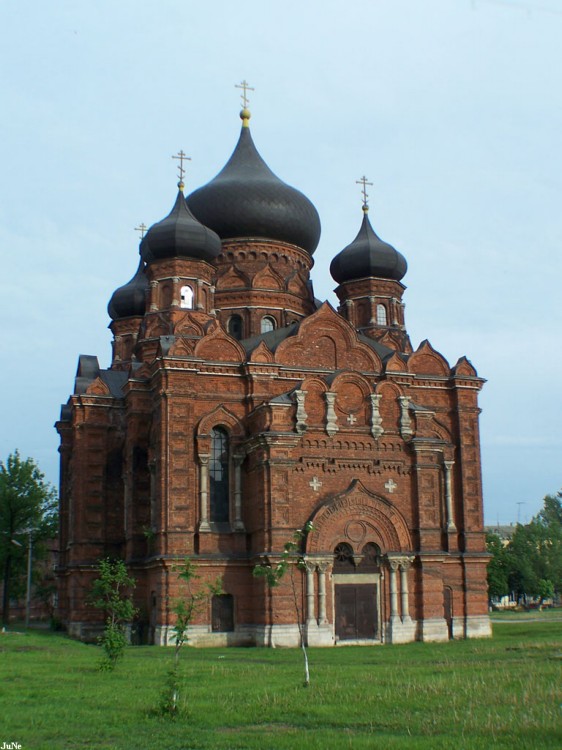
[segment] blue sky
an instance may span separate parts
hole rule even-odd
[[[361,195],[356,182],[364,173],[370,180],[370,215],[377,232],[407,257],[406,321],[414,346],[426,338],[452,363],[466,354],[487,381],[480,400],[485,516],[489,523],[526,520],[539,510],[543,495],[561,489],[561,307],[560,299],[562,216],[562,9],[558,0],[287,0],[283,2],[215,0],[212,4],[173,0],[118,1],[4,0],[0,9],[0,70],[2,95],[0,209],[0,308],[3,324],[0,457],[16,449],[35,458],[51,482],[58,482],[57,436],[52,426],[71,390],[79,353],[96,354],[106,367],[111,353],[106,305],[114,289],[128,280],[136,270],[138,241],[134,226],[156,222],[170,210],[176,193],[176,167],[170,156],[181,148],[192,157],[186,179],[188,192],[212,178],[228,159],[239,134],[239,91],[233,86],[245,77],[251,84],[252,135],[263,157],[281,178],[303,191],[317,206],[324,228],[313,271],[316,296],[336,302],[328,263],[355,236],[361,220]]]

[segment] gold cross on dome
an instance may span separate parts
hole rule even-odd
[[[147,228],[143,221],[139,226],[134,228],[134,230],[140,232],[140,236],[142,240],[143,239],[146,233]]]
[[[185,173],[185,169],[183,165],[184,161],[192,159],[186,155],[181,149],[177,155],[173,155],[171,158],[179,160],[178,171],[179,182],[182,187],[184,182],[183,178]]]
[[[247,95],[247,91],[255,91],[255,89],[249,86],[249,85],[244,79],[240,84],[236,84],[235,87],[243,90],[243,93],[240,95],[242,100],[243,108],[246,109],[249,103]]]
[[[367,203],[368,196],[367,189],[366,191],[367,186],[373,186],[373,183],[368,181],[364,175],[361,179],[356,181],[356,184],[361,184],[362,186],[363,204],[363,208],[368,208],[368,201]]]

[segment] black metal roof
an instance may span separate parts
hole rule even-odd
[[[146,308],[146,294],[149,286],[147,278],[144,271],[144,262],[141,258],[136,272],[132,279],[124,285],[117,289],[113,294],[108,305],[108,314],[114,320],[120,319],[133,316],[143,316]]]
[[[211,181],[187,196],[187,203],[198,220],[215,231],[222,239],[245,238],[262,238],[282,241],[294,244],[312,254],[318,245],[320,234],[320,220],[314,205],[301,192],[280,180],[270,169],[257,151],[248,127],[243,126],[236,148],[222,171]]]
[[[180,189],[173,207],[169,215],[151,227],[141,242],[140,250],[142,257],[148,264],[155,260],[178,257],[211,261],[218,256],[221,250],[221,244],[220,239],[214,231],[201,223],[192,213],[186,203],[183,193]]]
[[[376,277],[401,281],[407,270],[407,263],[403,255],[392,246],[380,239],[371,226],[367,211],[365,210],[361,227],[355,239],[332,260],[330,267],[330,273],[337,283],[368,277]]]

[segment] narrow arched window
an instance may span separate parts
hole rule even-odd
[[[270,316],[264,316],[261,320],[261,333],[266,333],[275,330],[276,326],[276,322],[274,318]]]
[[[243,335],[243,331],[242,318],[238,315],[232,315],[228,321],[228,331],[231,336],[238,340],[242,339]]]
[[[376,311],[376,320],[378,325],[387,326],[387,314],[386,307],[382,304],[377,304]]]
[[[193,309],[193,300],[194,294],[193,289],[190,285],[186,285],[181,287],[180,294],[180,308]]]
[[[217,427],[211,430],[211,451],[209,465],[210,491],[210,522],[229,522],[229,441],[227,432],[222,427]]]

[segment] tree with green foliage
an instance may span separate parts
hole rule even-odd
[[[526,602],[528,598],[539,599],[539,605],[546,599],[562,593],[562,491],[555,495],[548,495],[544,498],[542,510],[527,524],[518,524],[509,543],[505,547],[496,535],[487,535],[488,551],[493,554],[488,567],[488,579],[490,596],[500,596],[510,591],[514,593],[519,602]]]
[[[509,593],[508,568],[508,560],[506,547],[499,535],[489,532],[486,536],[486,542],[487,550],[492,556],[489,561],[487,570],[488,582],[488,594],[490,599],[495,598],[501,598]]]
[[[30,458],[22,459],[17,450],[4,461],[0,461],[0,562],[3,572],[2,620],[5,627],[9,622],[10,598],[21,595],[25,588],[27,560],[32,542],[35,548],[34,560],[38,560],[46,553],[42,543],[47,539],[55,537],[58,531],[58,505],[56,491],[45,479],[34,460]]]
[[[303,550],[305,541],[308,534],[314,530],[312,523],[308,521],[302,530],[296,530],[292,539],[285,544],[279,560],[275,565],[268,563],[262,563],[255,566],[253,572],[254,576],[264,578],[270,588],[277,587],[288,572],[299,633],[300,647],[303,653],[304,667],[305,672],[304,687],[308,687],[310,683],[310,674],[305,631],[304,613],[302,605],[302,590],[298,591],[295,573],[295,568],[303,572],[306,568]]]
[[[174,603],[171,609],[177,619],[173,628],[174,638],[174,651],[172,665],[168,672],[165,689],[163,693],[160,708],[162,714],[172,717],[177,716],[181,683],[180,674],[180,653],[184,645],[188,642],[189,628],[195,616],[205,607],[212,596],[223,594],[221,578],[212,583],[201,583],[201,577],[198,573],[197,566],[192,560],[186,557],[181,564],[174,566],[173,570],[177,572],[181,591],[181,595]]]
[[[121,560],[112,560],[108,558],[100,561],[97,566],[98,576],[93,582],[91,592],[91,603],[95,608],[103,611],[106,619],[103,633],[98,639],[98,643],[102,647],[104,654],[99,666],[101,670],[113,671],[119,659],[123,657],[127,642],[125,627],[132,622],[138,611],[133,605],[132,592],[136,583],[135,579],[129,576],[125,563]]]

